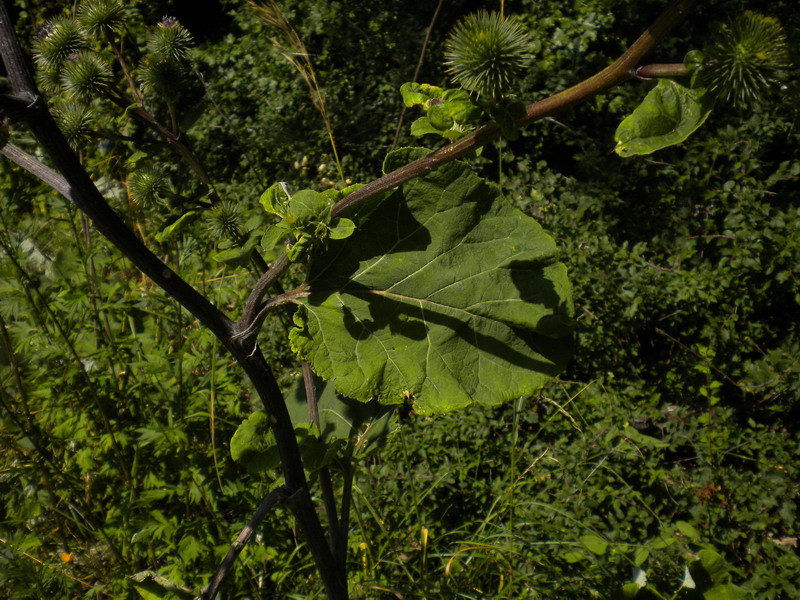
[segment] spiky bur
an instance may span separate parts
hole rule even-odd
[[[223,200],[212,207],[208,213],[206,219],[206,225],[211,236],[216,240],[228,239],[237,240],[240,238],[241,212],[239,206],[236,202],[228,200]]]
[[[721,99],[740,106],[759,101],[765,95],[779,89],[788,76],[791,65],[787,40],[777,19],[746,10],[728,23],[714,25],[711,40],[705,51],[705,60],[700,76],[702,84]]]
[[[34,48],[35,60],[42,70],[58,72],[68,58],[86,47],[87,43],[85,33],[81,26],[73,19],[66,17],[60,17],[50,21],[41,27],[37,33]]]
[[[180,62],[186,59],[193,44],[192,35],[173,17],[165,16],[150,33],[147,42],[147,50],[161,61],[171,61]]]
[[[162,97],[169,97],[181,90],[183,78],[185,73],[180,64],[171,60],[160,60],[155,55],[150,55],[145,57],[140,67],[139,81],[144,92],[148,94],[153,94]]]
[[[84,105],[72,103],[64,103],[57,109],[55,117],[59,127],[69,143],[73,148],[77,148],[86,136],[90,133],[91,117],[89,109]]]
[[[146,167],[137,170],[129,175],[127,182],[127,186],[129,195],[134,202],[144,207],[150,206],[161,201],[161,196],[165,186],[165,182],[163,174],[155,168],[150,167]]]
[[[55,70],[48,70],[40,68],[36,70],[36,81],[39,89],[49,95],[56,95],[62,91],[61,84],[61,75],[59,71]]]
[[[515,21],[503,18],[499,13],[480,11],[467,17],[458,23],[446,41],[445,64],[453,81],[468,90],[477,93],[484,100],[497,101],[507,95],[531,59],[527,52],[529,47],[527,34],[523,26]]]
[[[125,12],[124,8],[119,0],[90,0],[82,3],[77,14],[78,21],[85,31],[92,35],[111,35],[122,26],[125,16]]]
[[[81,52],[70,56],[65,63],[62,72],[61,81],[64,91],[71,95],[76,99],[83,102],[88,102],[107,91],[112,84],[112,76],[110,67],[96,54],[88,52]]]

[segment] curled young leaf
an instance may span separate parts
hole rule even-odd
[[[701,88],[690,89],[670,79],[662,79],[654,89],[649,92],[643,101],[633,112],[620,123],[615,134],[616,145],[615,150],[620,156],[627,157],[637,155],[649,154],[663,148],[682,142],[705,122],[713,108],[714,98]]]

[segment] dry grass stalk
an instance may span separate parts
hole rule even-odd
[[[277,4],[274,0],[267,0],[262,4],[249,0],[248,3],[257,14],[261,22],[273,30],[277,36],[270,38],[271,43],[281,52],[282,56],[296,68],[308,86],[312,102],[314,106],[322,116],[331,145],[339,176],[343,185],[345,180],[333,135],[324,97],[322,93],[308,52],[304,44]]]

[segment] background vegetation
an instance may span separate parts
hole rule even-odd
[[[681,585],[686,564],[704,548],[726,557],[732,581],[759,598],[796,598],[800,592],[797,521],[800,384],[798,195],[800,172],[796,115],[781,105],[718,111],[691,141],[646,158],[619,159],[613,152],[613,130],[652,84],[632,82],[485,150],[474,163],[557,238],[571,273],[579,316],[576,354],[566,374],[540,395],[501,409],[426,419],[407,414],[387,445],[361,464],[355,483],[350,567],[354,597],[501,598],[613,598],[638,566],[667,597]],[[212,337],[118,256],[65,200],[0,160],[0,490],[0,598],[136,597],[127,575],[150,568],[192,589],[203,585],[274,480],[249,475],[229,458],[228,443],[238,424],[256,407],[253,392]],[[259,219],[258,195],[273,181],[323,189],[337,179],[327,135],[302,79],[274,48],[265,29],[242,2],[221,2],[201,11],[172,2],[146,2],[130,7],[149,26],[173,14],[191,31],[197,44],[179,108],[188,137],[221,198],[235,202],[244,219]],[[362,2],[287,1],[280,4],[312,55],[347,179],[373,179],[394,138],[401,109],[399,85],[411,79],[435,7],[429,2],[382,0],[380,10],[365,10]],[[98,116],[80,150],[85,163],[126,220],[188,280],[224,307],[240,307],[254,275],[211,259],[219,250],[201,213],[167,243],[155,238],[190,201],[209,191],[141,127]],[[504,4],[531,29],[536,58],[518,93],[528,102],[554,92],[607,65],[664,6],[660,1],[606,0],[545,3],[529,0]],[[226,598],[319,598],[321,591],[310,559],[292,534],[287,511],[273,512],[243,554],[224,591]],[[688,49],[701,48],[711,21],[735,14],[748,3],[731,1],[701,8],[652,59],[679,63]],[[442,47],[445,34],[462,15],[495,2],[445,2],[435,22],[419,80],[443,86]],[[288,388],[299,372],[278,324],[264,334],[262,346]],[[165,175],[160,199],[144,206],[129,195],[130,174],[146,165]],[[54,9],[49,2],[18,2],[18,31],[32,35]],[[766,10],[779,18],[797,49],[798,17],[792,2],[772,2]],[[143,44],[147,30],[131,18],[131,36]],[[398,143],[414,145],[405,126]]]

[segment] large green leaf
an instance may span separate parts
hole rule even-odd
[[[280,455],[276,441],[270,427],[268,415],[261,411],[256,411],[240,424],[231,440],[230,449],[232,458],[244,466],[249,473],[254,474],[275,471],[280,464]],[[345,444],[344,440],[332,440],[327,444],[320,440],[317,430],[309,423],[294,423],[294,433],[301,451],[304,466],[310,473],[328,464],[335,458],[337,453]]]
[[[320,439],[327,444],[333,443],[337,440],[348,440],[354,436],[359,446],[359,454],[364,454],[367,445],[376,446],[392,431],[394,409],[375,402],[359,402],[336,393],[333,385],[315,376],[314,381],[317,397],[317,404],[320,426]],[[304,381],[300,377],[285,395],[287,407],[292,421],[296,426],[310,421]]]
[[[662,79],[654,89],[649,92],[641,104],[627,117],[620,124],[615,133],[616,152],[623,157],[638,155],[649,154],[665,147],[681,143],[704,123],[710,113],[715,99],[702,88],[689,89],[672,80]]]
[[[313,260],[305,291],[294,298],[302,308],[295,315],[296,326],[290,335],[293,348],[343,395],[364,401],[374,398],[389,405],[410,398],[419,413],[445,412],[476,403],[491,405],[534,392],[564,368],[571,349],[572,305],[568,280],[555,243],[534,220],[508,204],[495,186],[486,183],[462,163],[450,163],[404,185],[381,203],[365,225],[344,241],[331,241],[327,252]],[[388,156],[386,172],[426,152],[418,149],[404,149]]]

